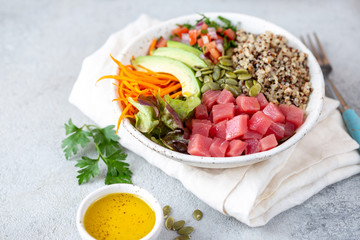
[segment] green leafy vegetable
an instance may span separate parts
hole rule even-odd
[[[201,101],[199,97],[193,96],[190,97],[185,100],[177,99],[171,99],[170,96],[166,95],[165,94],[164,98],[167,103],[171,106],[179,116],[181,120],[182,121],[183,121],[188,118],[195,108],[200,104],[201,104]]]
[[[66,159],[68,159],[77,153],[79,144],[83,148],[92,140],[98,153],[98,158],[90,158],[86,156],[82,156],[77,162],[75,166],[80,168],[78,177],[77,175],[79,185],[87,182],[91,179],[99,175],[99,168],[98,163],[101,158],[107,166],[107,174],[105,180],[105,184],[124,183],[131,183],[131,177],[132,173],[129,168],[129,164],[123,161],[128,157],[123,151],[118,142],[119,138],[115,133],[114,125],[111,125],[104,128],[100,128],[96,126],[84,124],[83,126],[79,128],[73,124],[71,119],[69,119],[68,124],[65,123],[65,134],[69,136],[62,141],[62,147],[64,151]]]
[[[142,105],[136,102],[131,98],[128,98],[128,101],[135,107],[139,110],[137,114],[135,115],[136,123],[135,127],[140,131],[144,133],[150,133],[159,123],[159,122],[156,118],[156,114],[153,107],[149,106]]]

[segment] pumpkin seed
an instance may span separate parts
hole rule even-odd
[[[251,97],[255,97],[256,96],[260,93],[261,89],[261,85],[258,83],[256,84],[254,84],[249,90],[249,94]]]
[[[231,92],[235,98],[236,97],[239,96],[241,93],[241,89],[238,87],[231,85],[225,84],[223,88]]]
[[[222,59],[224,60],[220,60],[220,64],[226,66],[230,67],[233,66],[233,61],[229,59]]]
[[[230,48],[226,50],[226,55],[232,56],[233,52],[233,48]]]
[[[205,68],[201,68],[200,71],[202,72],[207,71],[212,69],[209,67],[203,67]]]
[[[215,66],[214,65],[211,60],[206,58],[205,60],[204,60],[207,65],[207,66],[211,67]]]
[[[199,209],[195,209],[197,210],[194,210],[193,215],[194,219],[198,221],[202,219],[203,214]]]
[[[180,220],[180,221],[175,222],[172,227],[172,230],[177,231],[182,228],[185,224],[185,221],[184,220]]]
[[[239,74],[238,77],[239,80],[247,80],[251,78],[252,78],[252,74],[246,73],[248,74]]]
[[[173,217],[168,217],[165,222],[165,228],[166,226],[167,230],[171,230],[173,226],[174,222],[174,221]]]
[[[213,70],[206,70],[208,71],[204,71],[203,70],[202,75],[212,74],[213,72]]]
[[[237,69],[233,72],[236,74],[246,74],[249,72],[245,69]]]
[[[221,64],[218,65],[218,66],[223,69],[227,70],[228,71],[233,71],[233,69],[231,67],[225,66]]]
[[[235,80],[230,78],[226,78],[225,81],[226,84],[232,85],[236,86],[238,83],[239,82]]]
[[[257,84],[259,83],[255,80],[253,80],[253,85]]]
[[[229,78],[234,78],[235,79],[237,77],[235,73],[229,71],[225,73],[225,76]]]
[[[245,86],[249,89],[254,85],[252,80],[249,80],[245,81]]]
[[[173,240],[189,240],[190,238],[190,236],[188,235],[181,235],[177,237]]]
[[[205,77],[204,75],[203,81],[204,79],[204,83],[214,82],[213,81],[213,80],[211,76],[207,75]]]
[[[188,235],[194,231],[194,228],[190,226],[185,226],[187,227],[184,227],[178,230],[177,233],[181,235]]]
[[[195,71],[202,69],[202,67],[200,66],[193,66],[193,69],[197,70]]]
[[[223,78],[221,78],[215,82],[219,83],[217,84],[224,84],[225,83],[225,79]]]
[[[226,72],[226,70],[225,69],[221,69],[221,72],[220,77],[224,77],[224,76]]]
[[[169,215],[171,211],[171,207],[168,205],[167,205],[163,207],[163,212],[164,218],[167,218]]]
[[[218,60],[229,59],[230,59],[233,57],[229,55],[224,55],[220,57],[219,56]]]
[[[215,71],[213,72],[212,76],[215,81],[219,79],[220,77],[221,71],[220,73],[220,68],[217,66],[215,66],[213,70]]]
[[[200,70],[196,71],[195,76],[195,77],[199,77],[202,76],[202,73]]]
[[[198,78],[200,82],[204,82],[204,80],[202,76],[198,77]]]
[[[201,88],[201,92],[203,93],[209,90],[210,90],[210,88],[209,83],[205,83],[207,84],[203,84],[203,86]]]
[[[215,90],[219,90],[220,89],[220,85],[218,83],[214,82],[208,82],[210,83],[206,83],[209,85],[210,89]]]

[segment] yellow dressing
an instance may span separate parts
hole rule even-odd
[[[155,224],[155,213],[148,204],[134,194],[122,193],[116,193],[114,194],[110,194],[94,202],[87,210],[84,217],[84,225],[87,232],[96,239],[119,240],[133,240],[140,239],[148,234],[153,228]]]

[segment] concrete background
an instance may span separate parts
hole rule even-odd
[[[79,239],[75,223],[76,210],[81,200],[90,192],[104,184],[105,168],[101,168],[101,177],[81,186],[77,186],[75,159],[66,161],[60,147],[64,134],[63,124],[71,117],[75,124],[89,123],[89,119],[67,101],[69,94],[80,69],[82,60],[101,46],[110,34],[122,28],[143,13],[162,20],[188,14],[215,11],[229,11],[243,13],[263,18],[281,26],[297,36],[316,31],[322,40],[334,69],[331,77],[350,105],[360,114],[359,79],[360,1],[284,1],[218,1],[214,0],[200,1],[154,1],[126,0],[122,1],[106,0],[21,1],[15,0],[8,1],[0,0],[0,192],[0,239]],[[360,239],[360,175],[355,176],[326,188],[303,204],[280,214],[263,227],[251,228],[210,208],[186,190],[178,181],[171,178],[139,157],[129,152],[128,160],[133,172],[133,182],[153,193],[163,205],[172,205],[174,218],[185,220],[196,229],[192,236],[196,239]],[[204,218],[199,223],[192,220],[191,213],[196,207],[204,211]],[[176,234],[163,229],[160,239],[173,239]]]

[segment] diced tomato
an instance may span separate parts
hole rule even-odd
[[[208,115],[207,108],[205,105],[201,104],[196,107],[194,113],[195,111],[195,118],[198,119],[208,119]]]
[[[242,139],[246,140],[249,139],[260,139],[264,136],[263,135],[255,131],[248,130],[243,136]]]
[[[166,42],[165,38],[161,37],[157,42],[156,47],[155,45],[156,48],[165,47],[167,46],[167,40]]]
[[[223,28],[219,26],[217,29],[217,33],[221,33],[225,30]]]
[[[228,37],[230,41],[231,40],[235,40],[235,34],[233,30],[229,28],[230,29],[226,29],[224,32],[224,35]]]
[[[180,42],[182,41],[180,37],[174,36],[176,37],[174,37],[170,40]]]
[[[189,31],[187,27],[179,27],[172,30],[172,35],[176,35],[180,37],[181,38],[183,33],[188,33]]]
[[[233,103],[235,99],[232,93],[229,91],[225,89],[223,89],[217,100],[217,103],[222,104],[229,103]]]
[[[229,142],[223,139],[218,138],[214,138],[211,145],[209,150],[212,157],[224,157],[227,149],[229,145]]]
[[[212,109],[213,117],[213,122],[216,123],[228,119],[228,120],[233,118],[234,116],[234,104],[232,103],[225,103],[227,104],[222,104],[214,105]]]
[[[258,111],[250,118],[249,123],[249,129],[253,130],[263,135],[265,134],[272,123],[273,122],[271,118],[264,114],[263,112],[259,111]]]
[[[200,37],[197,41],[197,43],[199,47],[203,47],[204,45],[203,39]]]
[[[219,60],[215,58],[211,55],[209,55],[206,57],[210,58],[211,61],[215,64],[216,64],[220,61]]]
[[[210,48],[210,52],[211,56],[217,60],[218,60],[218,59],[221,55],[221,54],[216,48],[212,48],[211,50]]]
[[[201,30],[207,30],[208,26],[206,23],[203,23],[201,27]]]
[[[299,108],[294,105],[290,105],[280,104],[279,106],[280,110],[285,116],[286,121],[290,122],[295,125],[296,129],[297,128],[301,126],[303,122],[304,112],[301,108]]]
[[[210,136],[209,135],[209,131],[212,125],[212,124],[209,120],[205,119],[192,119],[192,134],[200,134],[206,137]]]
[[[215,41],[211,41],[211,42],[204,44],[203,51],[205,53],[211,52],[210,51],[211,49],[215,49],[216,47],[216,43]]]
[[[245,151],[246,156],[247,154],[251,154],[255,153],[260,152],[261,148],[260,149],[260,144],[258,139],[249,139],[244,141],[248,144],[247,145]]]
[[[285,121],[285,117],[283,113],[280,110],[274,103],[270,102],[263,110],[264,114],[265,114],[270,117],[273,121],[278,122],[283,122]]]
[[[274,134],[270,134],[272,135],[269,135],[259,140],[261,151],[265,151],[270,149],[273,148],[278,145],[278,143]]]
[[[256,97],[248,97],[241,95],[236,98],[236,102],[239,108],[239,111],[243,113],[247,113],[251,114],[256,112],[260,110],[260,105]]]
[[[209,90],[202,95],[202,104],[203,104],[208,108],[206,109],[210,112],[213,106],[216,102],[218,97],[221,93],[221,91],[217,91]]]
[[[248,117],[245,115],[238,115],[227,122],[226,127],[226,140],[231,140],[239,137],[246,133],[248,130],[247,124],[248,122]]]
[[[273,122],[270,126],[266,133],[266,135],[274,134],[277,140],[279,140],[283,138],[284,137],[285,129],[285,124],[281,123]]]
[[[226,139],[226,127],[227,119],[216,124],[213,124],[211,128],[209,133],[211,137],[215,137],[219,138]]]
[[[190,45],[192,45],[196,44],[197,40],[197,33],[196,29],[193,29],[189,30]]]
[[[228,152],[227,150],[226,156],[230,157],[239,156],[243,153],[247,145],[247,143],[236,139],[237,140],[232,140],[229,145]]]
[[[267,106],[268,102],[266,98],[263,93],[259,93],[256,97],[260,105],[260,110],[262,110]]]
[[[188,150],[187,150],[189,154],[199,156],[211,156],[209,149],[212,142],[212,139],[199,134],[195,134],[191,135],[188,146]]]

